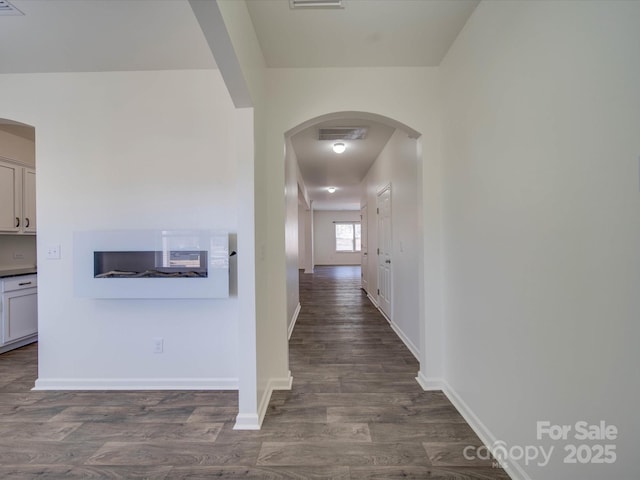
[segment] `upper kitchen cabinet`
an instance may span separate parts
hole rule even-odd
[[[33,127],[8,120],[0,119],[0,234],[36,234],[35,153],[35,131]]]
[[[28,168],[23,168],[23,193],[22,198],[23,200],[22,211],[24,223],[23,225],[25,233],[36,233],[36,174],[35,170]]]
[[[5,161],[0,161],[0,232],[7,233],[36,233],[35,193],[35,170]]]

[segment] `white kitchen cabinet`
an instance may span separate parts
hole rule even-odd
[[[0,348],[0,353],[32,342],[37,340],[38,321],[37,306],[37,275],[25,275],[16,277],[11,277],[0,280],[2,295],[1,309]]]
[[[21,211],[22,179],[22,167],[8,163],[0,162],[0,231],[7,232],[20,232],[19,224],[22,215]]]
[[[5,161],[0,161],[0,233],[36,233],[35,178],[35,170],[20,165]]]
[[[22,205],[23,227],[24,232],[29,233],[36,233],[36,174],[35,170],[27,168],[23,168],[23,201]]]

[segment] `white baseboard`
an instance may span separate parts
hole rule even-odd
[[[391,327],[399,338],[402,340],[405,345],[419,362],[419,350],[394,322],[390,320],[389,322]]]
[[[257,414],[238,414],[236,417],[236,422],[233,428],[235,430],[260,430],[261,423]]]
[[[258,419],[258,425],[261,426],[265,416],[272,394],[274,390],[291,390],[293,381],[293,378],[290,370],[288,373],[288,377],[278,378],[271,378],[268,383],[258,407],[258,411],[257,415]]]
[[[0,354],[25,346],[38,340],[38,336],[36,332],[36,334],[24,338],[20,340],[4,346],[0,348]]]
[[[83,378],[79,379],[57,378],[37,379],[33,390],[238,390],[239,383],[237,378],[161,378],[157,379],[145,378],[123,379],[97,379]]]
[[[444,378],[425,377],[421,371],[415,379],[425,391],[441,390],[451,402],[478,436],[485,446],[490,447],[496,444],[498,439],[473,411],[468,405],[448,383]],[[501,466],[513,480],[531,480],[531,478],[522,468],[519,463],[511,459],[501,459]]]
[[[382,315],[388,322],[396,334],[402,341],[408,349],[414,356],[418,361],[420,360],[419,355],[419,349],[415,345],[404,333],[395,322],[392,321],[380,307],[373,297],[367,293],[367,296],[372,303],[378,310]]]
[[[368,298],[374,306],[378,309],[379,309],[378,303],[377,302],[373,296],[369,293],[367,291],[367,296]]]
[[[293,332],[293,330],[297,321],[301,308],[301,304],[299,302],[298,304],[293,315],[288,328],[288,339],[290,339]]]

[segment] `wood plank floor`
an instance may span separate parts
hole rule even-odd
[[[242,479],[508,479],[506,473],[487,462],[465,461],[461,450],[468,445],[480,445],[480,441],[443,394],[422,391],[414,379],[418,369],[417,362],[359,288],[359,267],[319,267],[314,275],[300,274],[302,310],[290,342],[290,360],[294,382],[292,391],[275,391],[261,431],[233,431],[237,400],[237,392],[30,392],[37,375],[37,347],[33,345],[0,355],[0,478],[98,479],[182,479],[215,478]]]

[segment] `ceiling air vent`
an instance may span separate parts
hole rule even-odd
[[[363,139],[367,136],[368,128],[366,127],[334,127],[332,128],[320,128],[318,138],[320,140],[358,140]]]
[[[291,9],[312,8],[344,8],[344,0],[289,0],[290,6]]]
[[[19,10],[6,0],[0,0],[0,16],[21,16],[25,14]]]

